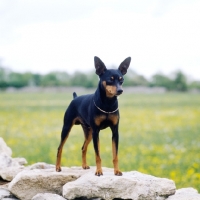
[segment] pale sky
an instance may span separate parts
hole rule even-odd
[[[94,69],[94,56],[100,57],[106,66],[118,66],[128,56],[132,57],[130,68],[143,75],[149,77],[157,72],[161,72],[167,75],[176,70],[181,70],[194,79],[200,79],[200,0],[91,0],[4,0],[0,0],[0,55],[1,65],[11,68],[12,70],[22,72],[27,71],[43,73],[57,70],[71,73],[75,71],[90,71]]]

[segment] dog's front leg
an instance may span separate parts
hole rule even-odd
[[[114,174],[118,176],[122,176],[122,172],[119,170],[118,163],[118,147],[119,137],[118,128],[118,124],[116,125],[111,127],[112,133],[112,144],[113,160],[114,170]]]
[[[94,130],[93,128],[93,143],[95,152],[96,162],[96,170],[95,175],[99,176],[103,175],[103,173],[101,165],[100,150],[100,146],[99,135],[99,131],[98,129]]]

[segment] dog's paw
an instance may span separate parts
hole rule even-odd
[[[85,169],[89,169],[91,168],[87,165],[84,165],[83,163],[82,168]]]
[[[56,166],[56,170],[57,172],[61,172],[62,171],[60,166]]]
[[[114,174],[117,176],[122,176],[124,174],[119,170],[114,170]]]
[[[104,174],[103,173],[102,169],[97,169],[95,173],[96,176],[100,176]]]

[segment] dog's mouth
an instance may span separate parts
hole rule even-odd
[[[123,92],[123,90],[121,89],[119,90],[118,90],[116,95],[118,96],[122,94]]]
[[[122,87],[111,85],[106,85],[106,82],[103,82],[103,86],[104,86],[106,92],[106,96],[109,98],[113,98],[115,95],[117,97],[123,93],[123,91]]]
[[[117,91],[114,91],[107,89],[107,95],[108,97],[112,97],[116,96],[116,97],[120,96],[123,92],[123,90],[121,89]]]

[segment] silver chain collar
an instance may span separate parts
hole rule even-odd
[[[119,108],[116,109],[116,110],[109,112],[103,110],[97,106],[94,100],[93,100],[95,107],[100,110],[100,111],[104,113],[109,114],[116,112]]]

